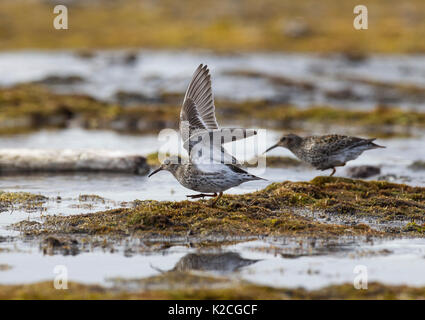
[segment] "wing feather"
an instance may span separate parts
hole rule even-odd
[[[187,119],[190,121],[199,118],[202,122],[196,121],[189,124],[198,129],[205,129],[209,130],[218,129],[218,126],[215,115],[215,108],[211,85],[211,79],[208,67],[201,64],[196,70],[188,87],[185,96],[181,113],[181,118]],[[188,100],[192,101],[196,108],[184,108]],[[196,118],[187,112],[194,113],[196,109]]]

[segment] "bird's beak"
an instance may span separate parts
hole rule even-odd
[[[279,146],[279,143],[276,144],[267,149],[263,154],[264,154],[275,148]]]
[[[150,177],[160,171],[164,169],[161,167],[159,167],[159,168],[155,170],[148,175],[148,177]]]

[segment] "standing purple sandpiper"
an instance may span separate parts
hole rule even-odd
[[[222,146],[223,143],[237,139],[242,139],[256,134],[255,130],[238,129],[219,129],[215,116],[215,108],[212,93],[210,75],[207,67],[201,64],[195,72],[186,92],[180,116],[180,133],[183,139],[183,146],[189,153],[189,161],[184,161],[179,157],[170,157],[164,160],[160,167],[151,173],[149,177],[162,170],[170,171],[182,186],[202,193],[195,195],[188,195],[189,198],[217,197],[210,205],[214,206],[221,197],[224,191],[248,181],[259,180],[265,180],[249,173],[233,164],[236,160],[233,156],[227,153]],[[226,133],[239,130],[239,136],[235,137]]]
[[[353,160],[360,156],[363,152],[367,150],[386,147],[378,145],[373,142],[376,139],[366,139],[355,137],[334,134],[330,135],[301,137],[294,134],[289,134],[282,137],[279,142],[266,150],[267,152],[277,147],[284,147],[288,149],[301,160],[311,165],[319,170],[323,170],[332,169],[331,177],[336,171],[335,167],[340,166],[344,166],[348,161]]]

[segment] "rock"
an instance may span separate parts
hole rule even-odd
[[[12,174],[10,173],[53,172],[100,172],[123,173],[129,173],[143,175],[147,174],[150,168],[146,161],[146,158],[138,155],[130,155],[118,152],[99,150],[90,151],[78,150],[54,150],[22,149],[2,149],[0,152],[0,173]]]
[[[407,183],[411,181],[411,178],[407,176],[398,176],[394,174],[385,174],[387,175],[382,175],[377,178],[378,181],[397,182],[400,183]]]
[[[343,88],[345,89],[337,90],[331,90],[325,91],[325,94],[327,98],[338,100],[344,100],[359,101],[363,99],[352,90],[353,89],[347,88]]]
[[[425,162],[423,161],[417,161],[413,162],[410,166],[409,164],[408,168],[415,171],[425,170]]]
[[[91,59],[95,57],[96,56],[96,52],[92,50],[80,50],[75,53],[76,56],[82,59]]]
[[[59,238],[52,236],[47,236],[42,242],[40,246],[44,254],[51,255],[57,254],[57,253],[65,255],[77,255],[80,251],[78,247],[78,241],[74,239],[66,238]]]
[[[355,50],[346,50],[342,52],[342,56],[344,60],[350,63],[361,63],[365,62],[368,58],[367,54],[364,52],[360,51],[353,49]]]
[[[153,97],[153,98],[140,93],[135,92],[119,91],[115,93],[115,100],[116,100],[118,104],[126,106],[131,105],[143,104],[152,103],[158,103],[160,99]]]
[[[362,166],[348,167],[346,171],[347,175],[352,178],[366,178],[374,176],[380,174],[381,171],[379,167],[373,166],[364,165]]]
[[[75,75],[67,76],[63,76],[51,75],[42,79],[32,82],[37,84],[52,85],[72,85],[82,83],[86,81],[83,77]]]
[[[124,56],[123,61],[126,64],[132,64],[136,63],[138,59],[138,55],[137,52],[129,52]]]

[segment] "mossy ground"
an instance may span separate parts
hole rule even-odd
[[[320,1],[310,0],[301,1],[283,0],[275,0],[231,2],[225,0],[207,1],[200,5],[198,1],[190,0],[183,3],[171,0],[151,1],[124,0],[91,2],[83,1],[75,1],[67,5],[69,10],[69,30],[55,30],[52,25],[54,16],[52,3],[43,1],[17,0],[5,0],[0,3],[0,13],[2,17],[0,24],[0,49],[47,48],[78,48],[86,50],[90,48],[144,47],[159,48],[202,48],[228,52],[244,50],[279,50],[303,52],[345,52],[352,58],[361,57],[366,52],[401,53],[416,53],[425,51],[424,37],[425,23],[424,19],[425,5],[422,0],[411,0],[404,2],[393,0],[366,0],[361,3],[367,6],[369,14],[369,30],[354,30],[353,25],[354,16],[353,9],[359,2],[352,0],[341,1],[327,0]]]
[[[73,125],[77,124],[88,129],[108,129],[133,133],[141,133],[154,132],[164,128],[178,128],[178,123],[181,101],[171,103],[161,102],[154,104],[148,103],[124,107],[117,104],[98,101],[93,98],[82,95],[66,95],[54,94],[44,87],[35,85],[20,85],[10,88],[0,88],[0,134],[10,134],[20,132],[25,132],[42,128],[66,128],[72,119]],[[359,129],[364,134],[384,136],[407,134],[415,128],[425,128],[425,114],[417,111],[407,111],[395,108],[387,108],[381,107],[371,111],[364,111],[346,110],[328,107],[314,107],[303,109],[292,106],[269,103],[268,101],[250,101],[238,103],[221,101],[217,101],[217,119],[222,123],[239,121],[248,125],[276,129],[287,128],[287,130],[309,127],[313,125],[328,126],[333,125]],[[246,119],[252,119],[248,124]]]
[[[28,235],[60,234],[65,235],[99,235],[113,237],[139,236],[144,237],[172,237],[185,236],[189,233],[198,237],[217,236],[302,236],[326,238],[348,235],[371,235],[380,236],[402,232],[406,235],[424,236],[422,224],[425,220],[425,188],[383,182],[354,180],[330,177],[318,177],[309,182],[292,182],[274,183],[260,191],[242,195],[225,195],[214,208],[210,207],[210,202],[206,200],[196,201],[164,202],[152,201],[134,201],[134,208],[120,208],[107,211],[88,214],[68,216],[46,216],[43,224],[18,224],[14,226]],[[341,223],[345,217],[370,218],[378,219],[381,223],[396,221],[415,223],[419,228],[394,228],[386,232],[375,230],[362,223],[346,225],[342,224],[323,223],[297,213],[300,209],[312,212],[323,212],[341,217]]]
[[[40,209],[43,205],[43,204],[49,199],[41,195],[38,195],[25,192],[6,192],[0,191],[0,209],[3,211],[13,209],[22,209],[27,211],[31,211]]]
[[[321,289],[309,291],[304,289],[280,289],[244,283],[227,286],[223,288],[210,288],[204,287],[198,288],[188,287],[179,289],[127,291],[108,288],[97,285],[88,285],[72,282],[68,283],[68,290],[55,290],[51,281],[22,285],[0,285],[0,299],[70,299],[177,299],[181,300],[188,299],[208,300],[213,299],[234,299],[238,300],[265,299],[277,300],[284,299],[425,299],[425,288],[421,287],[417,288],[406,286],[385,285],[380,283],[368,283],[368,290],[356,290],[352,284],[333,285]],[[189,276],[185,276],[180,273],[179,283],[186,281]],[[191,276],[192,280],[201,277]],[[203,282],[198,279],[197,283]]]

